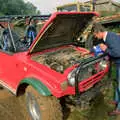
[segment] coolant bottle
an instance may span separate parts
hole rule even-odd
[[[96,56],[100,55],[104,53],[100,47],[100,45],[95,46],[93,47],[93,51],[95,55]]]

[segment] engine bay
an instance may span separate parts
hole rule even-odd
[[[81,58],[81,53],[78,49],[77,51],[74,46],[70,46],[68,47],[60,48],[56,50],[48,52],[47,52],[43,54],[32,56],[32,60],[36,61],[40,63],[48,66],[52,69],[53,69],[58,72],[63,73],[66,68],[67,70],[67,68],[72,66],[73,65],[78,61],[82,60],[83,58],[82,56]]]

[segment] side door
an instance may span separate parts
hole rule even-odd
[[[18,87],[20,80],[24,78],[25,71],[24,68],[24,63],[21,62],[17,56],[19,56],[19,53],[17,53],[18,55],[13,54],[15,53],[11,53],[6,51],[0,50],[0,84],[1,84],[9,89],[14,92],[15,92],[17,87]]]
[[[7,51],[0,50],[0,83],[4,84],[6,87],[9,86],[14,86],[13,79],[14,76],[12,76],[16,74],[16,64],[13,53],[8,52],[10,53],[7,52]]]

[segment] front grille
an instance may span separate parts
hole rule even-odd
[[[80,83],[80,87],[81,91],[84,91],[88,89],[98,82],[101,78],[102,76],[103,78],[103,73],[102,73],[107,67],[103,69],[100,69],[99,65],[99,61],[100,62],[106,58],[106,54],[101,55],[96,57],[93,57],[89,59],[85,60],[81,62],[80,63],[76,70],[75,77],[75,91],[76,99],[79,100],[80,94],[79,87],[79,83]],[[97,76],[95,75],[98,75],[97,78],[93,78],[93,77]],[[85,81],[80,82],[78,82],[82,80],[83,80]],[[97,64],[98,66],[98,67],[96,66]],[[87,79],[88,77],[89,79]],[[85,80],[86,78],[87,80]],[[85,87],[86,85],[86,89]],[[87,83],[89,84],[86,84]]]
[[[94,64],[93,64],[91,65],[90,65],[82,69],[81,70],[78,76],[78,80],[79,82],[86,79],[91,77],[93,75],[97,73],[97,71]]]

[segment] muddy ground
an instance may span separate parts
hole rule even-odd
[[[107,95],[109,96],[105,97],[104,94],[101,94],[95,98],[95,99],[92,103],[91,107],[90,107],[86,109],[81,109],[78,107],[70,106],[71,109],[69,110],[72,112],[66,112],[65,119],[66,120],[120,120],[120,116],[115,117],[117,116],[109,117],[106,113],[114,108],[114,106],[108,104],[108,100],[110,100],[110,96],[108,92]],[[12,94],[5,90],[0,90],[0,120],[22,120],[20,119],[24,120],[23,114],[21,113],[21,109],[22,109],[19,104],[16,97],[12,95]],[[110,92],[111,94],[111,91]]]

